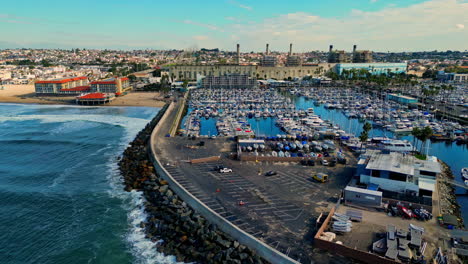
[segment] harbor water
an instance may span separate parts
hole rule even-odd
[[[138,192],[124,192],[117,164],[117,158],[140,130],[154,117],[159,109],[153,108],[121,107],[86,107],[0,104],[0,255],[1,263],[164,263],[174,263],[174,257],[165,257],[154,249],[155,244],[146,239],[139,225],[145,216],[142,195]]]

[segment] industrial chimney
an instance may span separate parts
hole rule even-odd
[[[237,44],[237,64],[240,64],[240,44]]]
[[[292,56],[292,45],[294,44],[290,43],[289,57],[290,56]]]
[[[266,47],[266,55],[269,55],[269,45],[267,42]]]
[[[333,49],[333,45],[330,45],[329,48],[329,52],[331,53]]]
[[[357,45],[353,45],[353,53],[356,53]]]

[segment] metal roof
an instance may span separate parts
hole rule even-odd
[[[345,191],[350,191],[362,193],[378,196],[382,196],[382,192],[378,191],[371,190],[367,189],[354,187],[350,186],[346,186],[345,189]]]
[[[395,152],[391,152],[388,154],[376,154],[371,156],[367,165],[365,169],[372,170],[391,171],[393,172],[410,175],[414,175],[414,166],[413,157],[409,155],[404,155],[400,153]]]

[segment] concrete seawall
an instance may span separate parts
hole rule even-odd
[[[292,259],[249,234],[225,219],[202,202],[185,189],[182,185],[178,183],[162,165],[157,156],[157,152],[155,146],[158,132],[164,123],[171,120],[167,120],[170,112],[174,110],[175,104],[171,103],[164,115],[153,130],[149,141],[150,147],[150,158],[158,175],[169,183],[172,190],[184,201],[211,223],[217,225],[219,229],[253,250],[255,250],[258,255],[270,262],[276,264],[288,264],[293,263],[297,264],[300,263]]]

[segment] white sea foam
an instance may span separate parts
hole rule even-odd
[[[107,178],[112,190],[108,192],[111,197],[117,197],[123,201],[123,206],[127,213],[128,224],[129,228],[125,239],[129,246],[132,253],[136,259],[136,263],[143,264],[172,264],[177,263],[174,256],[166,256],[155,249],[159,241],[153,242],[146,238],[144,229],[140,227],[140,223],[146,220],[148,216],[144,209],[144,205],[145,199],[142,192],[136,191],[127,192],[123,190],[123,181],[116,160],[116,156],[112,156],[107,163],[109,173]],[[137,134],[150,120],[144,120],[144,124],[129,122],[123,127],[126,129],[126,133],[118,150],[118,154],[122,153],[125,149],[129,142],[133,140]]]
[[[0,122],[13,121],[21,121],[38,120],[42,123],[63,123],[77,121],[95,122],[124,127],[124,128],[128,130],[129,134],[135,134],[146,125],[150,121],[145,119],[128,117],[116,115],[86,115],[75,114],[71,115],[18,115],[0,116]],[[136,129],[136,133],[132,133],[135,131]]]
[[[57,128],[49,132],[52,133],[66,133],[73,132],[92,127],[91,122],[107,124],[121,127],[125,129],[125,133],[121,139],[119,147],[114,155],[110,155],[106,165],[108,169],[107,179],[110,185],[109,196],[121,199],[123,209],[127,212],[128,230],[124,238],[130,250],[135,258],[135,262],[141,264],[172,264],[177,263],[174,256],[166,256],[156,250],[158,242],[153,242],[145,237],[145,233],[144,229],[140,227],[140,223],[148,218],[144,210],[144,203],[145,199],[142,193],[137,191],[127,192],[123,190],[123,180],[119,171],[116,158],[121,154],[141,129],[145,127],[150,120],[146,119],[121,116],[122,115],[108,115],[104,114],[88,115],[90,114],[80,115],[79,113],[73,114],[51,115],[21,115],[25,108],[13,113],[10,111],[8,116],[0,116],[0,123],[8,121],[21,121],[38,120],[42,123],[63,123]],[[57,178],[56,178],[50,187],[52,188],[58,185],[66,178],[70,171],[65,171]],[[109,147],[105,147],[96,153],[101,154]],[[68,106],[46,106],[48,108],[54,107],[59,108]],[[45,106],[34,106],[38,109]],[[148,115],[147,111],[142,114]],[[67,107],[76,108],[72,106]]]

